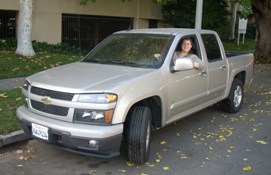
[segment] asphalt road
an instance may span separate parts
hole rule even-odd
[[[241,111],[236,114],[228,114],[222,111],[216,106],[210,107],[204,110],[159,130],[152,133],[151,153],[149,162],[143,165],[133,165],[126,162],[122,156],[110,159],[105,159],[90,157],[64,151],[53,146],[45,144],[35,140],[24,142],[1,148],[0,153],[0,175],[15,175],[19,174],[42,175],[46,174],[55,175],[87,175],[91,174],[104,175],[162,175],[166,174],[177,175],[271,175],[271,69],[271,65],[256,66],[254,81],[250,87],[246,89],[244,102]]]

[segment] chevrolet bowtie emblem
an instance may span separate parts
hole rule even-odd
[[[44,96],[45,97],[41,98],[41,102],[46,105],[47,105],[51,104],[52,100],[51,102],[50,97]]]

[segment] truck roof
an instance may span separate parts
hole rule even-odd
[[[147,28],[143,29],[136,29],[126,30],[115,32],[116,33],[138,33],[155,34],[162,34],[175,35],[179,33],[189,33],[194,34],[192,33],[207,32],[213,32],[210,30],[206,30],[190,28]]]

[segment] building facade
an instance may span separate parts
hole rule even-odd
[[[136,28],[146,28],[167,27],[163,20],[161,10],[161,5],[155,3],[151,0],[132,0],[123,2],[119,0],[98,0],[94,3],[89,2],[87,5],[80,5],[80,0],[33,0],[34,5],[32,21],[33,25],[32,32],[32,39],[41,42],[46,42],[50,44],[56,44],[62,42],[77,46],[84,49],[90,49],[107,36],[115,31]],[[0,40],[4,40],[12,37],[16,38],[16,29],[20,5],[18,0],[0,0]]]

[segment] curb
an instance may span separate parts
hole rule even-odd
[[[17,130],[19,131],[15,131],[11,133],[4,135],[0,135],[0,148],[5,146],[10,145],[17,142],[29,140],[31,139],[31,136],[27,136],[24,132],[23,130]]]

